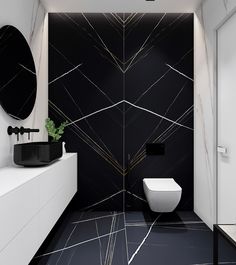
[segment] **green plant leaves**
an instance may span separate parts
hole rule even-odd
[[[62,123],[61,124],[57,129],[55,126],[55,125],[54,121],[49,118],[47,118],[45,122],[45,127],[47,130],[49,136],[52,137],[53,141],[52,139],[53,142],[57,142],[62,136],[64,132],[64,129],[68,123],[68,121],[66,121]]]

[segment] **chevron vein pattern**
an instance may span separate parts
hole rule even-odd
[[[146,177],[174,178],[183,189],[182,199],[179,205],[180,210],[193,210],[193,100],[193,14],[185,14],[106,13],[101,14],[83,13],[51,13],[49,17],[49,116],[58,123],[65,120],[69,121],[64,138],[68,151],[79,152],[79,182],[78,205],[79,209],[89,209],[95,207],[104,210],[115,210],[119,211],[147,209],[148,205],[143,192],[142,179]],[[146,156],[146,143],[165,143],[165,156]]]

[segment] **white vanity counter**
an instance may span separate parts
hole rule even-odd
[[[34,168],[27,168],[15,166],[11,167],[7,167],[0,169],[0,264],[9,265],[24,265],[28,264],[69,203],[77,191],[77,154],[73,153],[67,153],[59,160],[50,166]]]
[[[72,157],[78,155],[74,153],[66,153],[59,160],[52,164],[48,166],[40,167],[23,167],[15,165],[10,167],[8,167],[0,168],[0,197],[3,196],[24,184],[29,181],[30,181],[36,177],[37,177],[49,170],[57,167],[57,164]]]

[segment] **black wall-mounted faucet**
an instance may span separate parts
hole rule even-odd
[[[17,141],[19,141],[19,134],[23,135],[24,133],[28,133],[28,139],[30,139],[30,133],[34,132],[38,132],[40,131],[39,129],[35,129],[25,128],[21,126],[20,128],[16,127],[14,128],[11,126],[9,126],[7,130],[8,135],[16,134],[17,136]]]

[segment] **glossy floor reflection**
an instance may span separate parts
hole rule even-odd
[[[30,265],[73,265],[77,264],[86,265],[125,265],[129,264],[136,265],[141,265],[145,264],[152,265],[203,265],[212,264],[212,231],[192,212],[179,212],[168,214],[153,214],[149,212],[106,212],[98,211],[80,212],[69,209],[62,217],[31,262]],[[227,255],[222,258],[223,264],[236,264],[232,263],[235,259],[232,253],[226,251]]]

